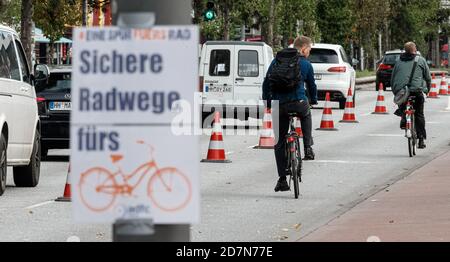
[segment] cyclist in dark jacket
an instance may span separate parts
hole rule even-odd
[[[405,51],[397,62],[393,70],[391,81],[394,95],[407,85],[412,71],[414,62],[417,61],[417,65],[411,81],[410,92],[410,96],[415,96],[416,98],[413,106],[415,110],[415,122],[419,143],[418,147],[421,149],[427,148],[424,141],[427,137],[425,126],[424,105],[425,100],[424,93],[426,94],[430,91],[431,81],[431,77],[429,68],[424,58],[417,55],[417,48],[414,42],[409,42],[405,44]],[[406,104],[402,104],[396,112],[396,114],[402,117],[400,126],[403,130],[406,125],[406,117],[404,112],[406,109]]]
[[[272,68],[274,60],[269,68],[263,84],[263,100],[267,100],[268,106],[273,101],[278,101],[280,107],[274,107],[273,115],[279,119],[274,121],[274,129],[277,143],[275,146],[275,154],[279,179],[275,188],[275,192],[282,191],[286,191],[290,190],[286,179],[287,173],[287,161],[285,153],[285,136],[287,135],[289,127],[289,117],[288,113],[296,112],[300,118],[302,130],[304,135],[303,139],[305,152],[305,156],[304,160],[314,160],[315,156],[314,152],[312,148],[313,143],[312,134],[312,124],[310,107],[310,103],[313,105],[317,104],[317,89],[314,78],[314,71],[312,65],[307,59],[310,53],[312,45],[312,40],[306,36],[301,36],[294,40],[294,47],[299,51],[301,56],[300,61],[301,79],[296,90],[290,93],[277,93],[270,90],[268,78]],[[305,82],[308,89],[309,101],[305,91]]]

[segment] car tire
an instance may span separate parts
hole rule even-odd
[[[6,188],[7,167],[7,147],[6,140],[3,134],[1,134],[0,139],[0,197],[4,192]]]
[[[19,166],[13,168],[13,172],[14,182],[17,187],[35,187],[39,184],[40,170],[41,149],[40,144],[40,134],[37,129],[33,145],[33,148],[31,156],[29,165],[25,166]]]
[[[47,157],[48,155],[48,153],[49,149],[41,144],[41,159],[43,159]]]

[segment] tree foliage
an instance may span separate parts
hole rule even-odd
[[[35,10],[33,18],[35,22],[37,27],[41,28],[44,32],[45,36],[49,38],[51,43],[56,41],[63,36],[66,30],[67,25],[81,25],[81,1],[50,0],[34,0]]]

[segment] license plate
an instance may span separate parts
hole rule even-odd
[[[315,80],[322,80],[322,74],[315,74],[314,77]]]
[[[49,110],[54,111],[70,111],[71,109],[71,102],[50,102],[49,105]]]
[[[229,86],[210,86],[209,88],[208,86],[208,91],[206,92],[226,93],[232,92],[231,91],[231,87]]]

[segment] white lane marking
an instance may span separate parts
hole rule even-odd
[[[54,203],[56,201],[52,200],[50,201],[48,201],[37,204],[23,208],[26,209],[31,209],[43,206]]]
[[[442,122],[437,122],[429,121],[431,122],[426,122],[426,124],[442,124]]]
[[[309,161],[307,162],[318,163],[328,163],[345,164],[372,164],[375,162],[361,161],[354,161],[336,160],[315,160],[313,161]]]
[[[230,152],[226,152],[225,155],[229,155],[235,153],[232,151],[228,151]]]
[[[373,137],[402,137],[405,135],[403,134],[369,134],[366,136]]]

